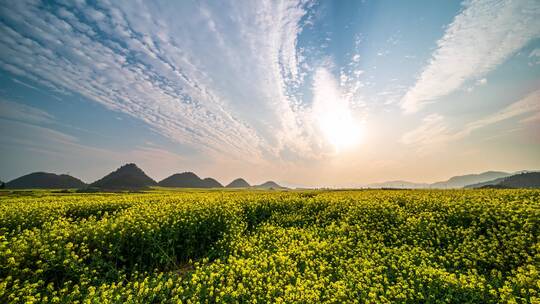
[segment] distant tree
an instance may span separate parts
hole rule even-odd
[[[5,184],[6,183],[2,182],[0,184],[0,189],[5,189]]]

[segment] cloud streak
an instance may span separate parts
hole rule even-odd
[[[301,153],[308,149],[300,131],[301,115],[294,106],[295,101],[287,92],[288,87],[302,81],[300,64],[301,58],[297,51],[297,36],[302,30],[300,22],[309,6],[308,1],[279,1],[237,2],[215,4],[178,2],[174,4],[124,1],[100,1],[94,4],[67,1],[57,5],[49,5],[36,1],[7,1],[1,5],[0,38],[0,68],[20,77],[26,78],[63,94],[80,94],[113,110],[125,113],[142,120],[158,132],[177,142],[188,145],[212,156],[258,161],[268,155],[276,157],[283,148]]]
[[[475,131],[506,120],[523,116],[519,123],[527,123],[537,121],[540,116],[540,90],[536,90],[519,100],[494,113],[467,124],[460,130],[452,130],[447,124],[443,116],[438,114],[431,114],[425,117],[420,125],[413,130],[404,134],[401,139],[402,143],[408,145],[415,145],[421,149],[438,144],[442,144],[461,139],[466,137]]]
[[[457,15],[447,29],[444,35],[437,43],[437,48],[433,54],[431,60],[421,73],[416,82],[403,97],[401,107],[407,113],[416,112],[427,104],[434,102],[438,99],[458,89],[467,81],[476,80],[480,81],[482,77],[499,65],[534,39],[540,37],[540,2],[533,0],[510,1],[474,0],[465,2],[465,7],[461,13]]]
[[[5,100],[0,100],[0,118],[30,123],[37,124],[45,123],[49,123],[53,122],[54,118],[52,115],[46,112],[39,109],[22,104],[9,101]]]
[[[40,164],[38,168],[32,167],[37,159],[28,159],[17,165],[16,171],[23,174],[33,170],[51,170],[55,172],[62,172],[57,170],[74,170],[76,176],[84,178],[88,182],[92,182],[107,172],[99,167],[93,166],[87,167],[87,162],[80,159],[93,159],[108,169],[112,169],[122,163],[129,162],[135,162],[144,168],[152,176],[160,179],[167,176],[175,166],[185,167],[191,162],[180,155],[166,150],[162,147],[148,144],[136,147],[127,151],[110,150],[86,145],[75,137],[47,127],[35,125],[35,120],[4,119],[0,116],[0,128],[5,131],[0,133],[0,142],[2,142],[2,153],[9,153],[13,150],[20,155],[28,151],[38,153],[40,159],[50,160]],[[0,165],[4,168],[13,165],[9,159],[1,158]],[[54,163],[61,159],[60,165]],[[8,176],[13,179],[18,176]]]

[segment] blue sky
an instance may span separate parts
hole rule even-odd
[[[540,3],[536,1],[306,1],[26,1],[3,1],[0,5],[0,180],[8,180],[36,170],[71,174],[90,182],[126,162],[135,162],[157,180],[176,172],[194,171],[203,177],[212,176],[225,183],[240,175],[253,183],[272,179],[289,185],[354,186],[385,180],[437,181],[458,174],[495,170],[540,169]]]

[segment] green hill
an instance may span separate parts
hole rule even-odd
[[[259,185],[254,186],[255,188],[266,189],[286,189],[286,187],[284,187],[278,184],[273,181],[268,181],[264,183]]]
[[[243,179],[241,178],[237,178],[227,185],[226,188],[247,188],[251,187],[249,183]]]
[[[219,182],[212,178],[208,178],[202,179],[192,172],[185,172],[181,173],[174,174],[164,179],[158,183],[159,186],[166,187],[191,188],[219,188],[223,187]]]
[[[20,177],[13,180],[5,184],[5,188],[12,189],[48,189],[71,188],[82,188],[86,186],[86,184],[80,180],[76,178],[66,174],[58,174],[43,172],[35,172]]]
[[[92,187],[99,188],[105,190],[120,190],[127,189],[125,190],[148,188],[146,187],[158,185],[155,181],[144,173],[144,171],[138,168],[135,164],[131,163],[123,166],[90,185]]]

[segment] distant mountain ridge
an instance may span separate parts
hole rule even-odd
[[[495,179],[487,182],[479,183],[466,186],[465,188],[540,188],[540,172],[526,172],[512,175],[507,177]]]
[[[507,178],[509,176],[504,176],[506,177],[502,177],[487,181],[473,184],[467,185],[462,188],[466,188],[464,189],[480,188],[486,186],[498,184],[500,182],[501,182]]]
[[[379,183],[368,184],[366,188],[380,188],[413,189],[456,189],[463,188],[469,185],[474,184],[488,182],[495,179],[507,177],[513,175],[511,173],[496,171],[487,171],[479,174],[470,174],[450,177],[449,180],[432,183],[417,183],[405,181],[391,181]]]
[[[124,165],[95,182],[89,185],[90,187],[103,189],[106,190],[113,190],[136,189],[141,189],[157,185],[157,183],[151,178],[145,174],[143,170],[142,170],[133,163],[128,164]]]
[[[78,188],[82,192],[91,192],[103,190],[135,190],[144,189],[153,186],[184,188],[222,188],[224,187],[220,182],[213,178],[209,177],[202,179],[193,172],[176,173],[160,181],[159,183],[155,181],[134,163],[128,163],[90,184],[87,184],[78,179],[65,174],[57,175],[52,173],[38,172],[32,173],[15,179],[6,184],[6,188],[19,189],[46,188]],[[237,178],[227,185],[228,188],[248,188],[271,189],[287,189],[273,181],[268,181],[260,185],[252,186],[242,178]]]
[[[208,178],[202,179],[193,172],[185,172],[181,173],[174,174],[164,179],[158,183],[158,186],[165,187],[191,188],[222,188],[223,186],[216,180],[212,178]]]
[[[65,188],[63,189],[72,188],[82,188],[86,186],[86,184],[80,180],[76,178],[66,174],[58,174],[43,172],[35,172],[20,177],[10,181],[5,184],[5,188],[12,189],[52,189]]]
[[[158,183],[151,178],[142,170],[134,164],[130,163],[122,166],[109,174],[89,185],[78,179],[69,175],[40,172],[36,172],[25,175],[5,183],[5,188],[12,189],[51,189],[84,188],[88,190],[119,190],[142,189],[154,186],[185,188],[223,188],[222,184],[216,180],[209,177],[202,179],[193,172],[186,172],[174,174],[164,179]],[[446,181],[431,183],[418,183],[399,180],[369,184],[363,187],[372,188],[418,189],[445,189],[468,188],[496,187],[503,188],[535,188],[540,187],[540,172],[523,170],[512,173],[496,171],[489,171],[478,174],[470,174],[452,177]],[[261,184],[252,186],[242,178],[237,178],[224,187],[229,188],[281,189],[288,189],[272,181],[268,181]]]
[[[540,188],[540,172],[527,172],[529,173],[524,173],[513,175],[504,179],[504,180],[498,183],[497,185],[510,188]]]
[[[476,183],[480,183],[492,180],[494,179],[506,177],[512,175],[511,173],[495,171],[489,171],[478,174],[470,174],[459,176],[455,176],[451,178],[446,181],[437,182],[430,185],[430,188],[440,188],[444,189],[457,188],[462,188],[468,185]]]

